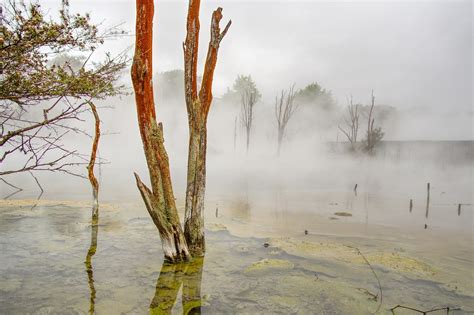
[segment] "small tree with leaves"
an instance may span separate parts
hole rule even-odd
[[[257,87],[257,86],[251,75],[238,75],[233,84],[232,88],[227,90],[225,94],[222,96],[221,100],[226,103],[238,105],[241,100],[242,96],[247,93],[251,93],[255,94],[256,101],[259,101],[261,97],[261,94]]]
[[[42,171],[59,172],[86,177],[76,166],[87,165],[89,177],[93,186],[94,198],[97,202],[98,184],[93,173],[99,136],[99,117],[94,101],[121,93],[123,87],[115,84],[127,62],[124,53],[114,58],[107,54],[102,62],[90,65],[93,52],[109,38],[119,36],[122,32],[115,28],[109,29],[102,32],[90,22],[89,14],[69,14],[69,1],[63,0],[58,20],[49,19],[42,10],[39,3],[26,4],[22,1],[11,0],[6,5],[1,7],[0,68],[0,159],[2,166],[0,172],[1,180],[12,185],[4,178],[8,175],[29,172],[40,185],[34,173]],[[82,123],[88,113],[92,113],[95,120],[94,142],[90,158],[65,142],[66,135],[70,133],[88,135]]]

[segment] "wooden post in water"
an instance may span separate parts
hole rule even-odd
[[[460,216],[461,212],[461,203],[459,203],[458,206],[458,216]]]
[[[413,201],[414,200],[410,199],[409,211],[411,214],[413,207]]]
[[[235,117],[234,126],[234,143],[233,141],[234,147],[234,152],[236,152],[237,136],[237,116]]]
[[[425,217],[428,218],[429,212],[430,195],[430,183],[427,183],[427,197],[426,208],[426,212]]]
[[[354,193],[356,197],[357,195],[357,190],[358,184],[356,183],[354,187]]]

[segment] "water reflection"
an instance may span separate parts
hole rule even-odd
[[[427,183],[427,193],[426,210],[425,216],[427,219],[429,215],[430,199],[430,183]]]
[[[90,291],[90,299],[89,314],[94,314],[95,310],[96,289],[94,285],[93,272],[92,259],[96,252],[97,246],[97,240],[99,223],[98,210],[98,204],[94,204],[93,208],[93,212],[91,230],[91,241],[89,249],[87,253],[86,260],[84,263],[86,267],[86,271],[88,278],[88,283]]]
[[[150,314],[171,314],[172,309],[176,301],[179,291],[182,285],[182,304],[183,314],[201,314],[201,283],[204,257],[200,258],[196,258],[192,261],[187,263],[175,264],[163,263],[157,282],[155,294],[150,305]]]

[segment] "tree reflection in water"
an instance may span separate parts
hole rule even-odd
[[[179,291],[182,285],[182,300],[183,314],[201,314],[201,283],[204,257],[194,258],[191,262],[176,264],[163,263],[157,282],[155,294],[151,302],[150,309],[150,314],[170,314],[175,303]]]
[[[92,258],[95,255],[97,247],[97,240],[99,223],[98,212],[98,204],[94,204],[92,213],[93,213],[92,217],[91,234],[91,243],[89,249],[87,253],[85,264],[88,278],[88,282],[90,290],[90,301],[89,314],[94,314],[95,310],[95,305],[96,291],[94,285],[93,273]]]

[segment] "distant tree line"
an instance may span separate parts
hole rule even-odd
[[[347,141],[349,152],[363,152],[374,154],[385,134],[382,128],[382,124],[394,116],[395,108],[388,106],[376,105],[374,95],[369,104],[355,103],[351,95],[347,101],[348,105],[344,108],[340,106],[330,90],[323,88],[318,82],[313,82],[298,90],[293,83],[289,88],[281,90],[279,94],[275,96],[274,104],[265,105],[273,107],[275,130],[276,144],[276,154],[280,155],[284,141],[288,136],[288,128],[298,111],[307,119],[302,119],[303,123],[298,124],[300,129],[304,132],[310,132],[314,133],[337,129]],[[255,131],[255,126],[258,122],[255,115],[255,109],[261,106],[262,100],[262,95],[251,75],[237,75],[235,81],[217,101],[226,104],[231,105],[234,110],[235,120],[233,136],[234,149],[237,142],[237,129],[238,121],[243,134],[245,151],[249,152],[252,141],[252,135]],[[184,100],[184,94],[183,71],[178,69],[156,74],[155,85],[158,91],[158,97],[170,102]]]

